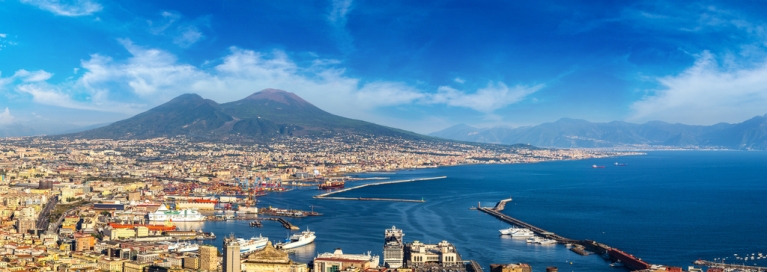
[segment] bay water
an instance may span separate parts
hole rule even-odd
[[[496,165],[470,165],[385,173],[360,174],[361,177],[384,177],[394,180],[441,176],[448,177],[443,179],[367,187],[342,193],[336,196],[423,199],[424,203],[323,200],[311,197],[322,192],[313,187],[297,187],[289,192],[272,194],[259,198],[258,207],[275,207],[318,211],[323,216],[287,219],[293,224],[316,232],[317,238],[314,244],[297,250],[291,257],[298,262],[309,262],[316,254],[342,248],[345,253],[363,253],[382,254],[384,230],[393,226],[404,230],[406,243],[417,240],[427,243],[436,243],[445,240],[454,244],[463,258],[478,261],[486,270],[491,263],[529,263],[535,271],[545,271],[546,266],[556,266],[561,271],[616,271],[607,262],[597,255],[583,256],[575,254],[562,245],[531,245],[522,240],[499,236],[498,229],[509,228],[508,224],[482,212],[468,209],[476,205],[491,206],[501,199],[513,197],[503,213],[568,238],[594,240],[621,249],[650,263],[686,267],[697,259],[727,258],[725,262],[767,265],[767,259],[743,261],[733,258],[760,252],[767,254],[767,152],[703,151],[652,151],[644,155],[573,161],[562,161],[531,164]],[[247,221],[226,221],[222,222],[178,223],[181,229],[198,229],[215,232],[219,239],[206,242],[221,247],[223,236],[231,234],[241,237],[264,235],[275,241],[284,240],[290,233],[275,222],[264,221],[264,228],[250,228]],[[348,187],[376,181],[346,182]],[[593,164],[606,166],[602,168],[592,168]]]

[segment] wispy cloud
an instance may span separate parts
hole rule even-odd
[[[33,71],[32,72],[22,69],[17,71],[16,71],[12,78],[17,78],[22,80],[24,82],[36,82],[45,81],[49,79],[54,75],[43,70]]]
[[[445,86],[440,87],[436,94],[429,96],[427,103],[431,103],[444,104],[452,106],[470,108],[482,112],[490,113],[506,106],[520,102],[529,95],[543,88],[544,84],[529,86],[518,85],[510,88],[505,84],[501,82],[496,83],[490,82],[487,87],[480,89],[473,93],[462,92],[451,87]]]
[[[183,48],[191,47],[190,46],[205,38],[205,36],[199,26],[207,24],[207,17],[202,17],[192,21],[186,20],[182,20],[183,16],[178,12],[165,11],[160,14],[161,18],[155,21],[147,20],[149,27],[149,32],[155,35],[171,37],[174,44],[175,44]]]
[[[697,56],[695,64],[679,74],[665,77],[657,78],[661,88],[648,94],[642,99],[631,106],[633,113],[629,120],[638,121],[660,120],[693,124],[710,124],[720,122],[739,122],[753,116],[767,114],[767,59],[763,59],[755,65],[746,67],[723,66],[717,60],[716,56],[706,51]]]
[[[348,14],[353,8],[353,0],[331,0],[331,6],[330,11],[327,16],[328,21],[335,32],[334,34],[343,50],[348,51],[353,48],[351,35],[346,28]]]
[[[75,0],[71,1],[63,0],[21,0],[22,3],[29,4],[58,15],[72,17],[90,15],[100,11],[104,8],[99,4],[90,0]]]
[[[188,26],[183,29],[179,35],[174,38],[174,43],[182,47],[188,47],[195,43],[205,36],[200,32],[198,28],[194,26]]]

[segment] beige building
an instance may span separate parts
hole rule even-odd
[[[210,271],[216,270],[218,267],[218,255],[217,248],[213,246],[209,245],[202,245],[199,247],[200,257],[200,269]]]
[[[224,250],[223,263],[223,268],[222,266],[224,272],[241,272],[240,249],[240,245],[234,237],[224,240],[224,244],[223,246]]]
[[[187,256],[183,258],[183,268],[192,269],[200,269],[200,259],[196,257]]]
[[[123,264],[126,260],[116,259],[112,259],[107,257],[103,257],[98,260],[98,268],[102,271],[118,272],[122,272],[123,270]]]
[[[437,244],[425,244],[416,240],[412,243],[407,245],[405,252],[406,258],[408,262],[408,266],[415,266],[423,264],[436,264],[449,265],[461,262],[460,256],[459,256],[455,247],[451,244],[444,240]]]
[[[271,242],[267,242],[266,248],[255,252],[248,257],[243,263],[244,271],[249,272],[307,272],[308,268],[306,264],[296,263],[289,259],[288,253],[274,248]]]
[[[379,257],[368,254],[344,254],[340,248],[338,248],[332,253],[324,253],[320,254],[314,259],[313,272],[327,272],[350,271],[364,271],[371,268],[377,268],[379,264]]]
[[[143,272],[144,268],[148,265],[136,262],[130,261],[132,262],[124,262],[123,267],[123,272]]]

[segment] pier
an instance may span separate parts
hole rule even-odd
[[[448,178],[445,176],[441,176],[437,177],[433,177],[414,179],[390,181],[371,183],[356,186],[334,191],[320,194],[313,197],[318,199],[341,200],[348,200],[371,201],[383,201],[406,202],[425,202],[423,199],[419,200],[406,199],[384,198],[375,198],[353,197],[330,197],[333,195],[358,189],[365,187],[374,186],[402,183],[421,181],[441,179]]]
[[[751,266],[736,264],[728,264],[716,262],[707,261],[703,260],[698,260],[694,262],[694,264],[699,265],[706,266],[710,268],[715,267],[729,269],[739,269],[745,271],[755,271],[759,272],[763,271],[767,271],[767,267]]]
[[[300,228],[294,225],[293,225],[286,220],[282,218],[267,218],[263,220],[267,220],[276,221],[280,223],[281,223],[282,226],[289,230],[299,230]]]

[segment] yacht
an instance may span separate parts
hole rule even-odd
[[[542,238],[537,236],[533,236],[529,238],[525,241],[528,243],[538,243]]]
[[[284,249],[288,249],[295,248],[307,245],[313,242],[316,238],[315,233],[311,231],[307,228],[307,230],[294,234],[284,241],[275,245],[278,248]]]

